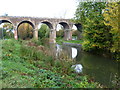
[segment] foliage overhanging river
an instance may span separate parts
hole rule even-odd
[[[90,53],[84,52],[81,50],[81,46],[76,45],[76,46],[73,47],[73,46],[66,45],[62,44],[64,45],[53,44],[49,44],[51,52],[56,57],[60,57],[62,53],[63,54],[68,58],[73,59],[76,63],[77,64],[81,64],[83,68],[82,69],[82,73],[88,75],[96,81],[106,86],[110,87],[114,85],[115,84],[117,84],[117,81],[116,80],[118,76],[118,63],[114,61],[104,57],[96,55],[94,55]]]

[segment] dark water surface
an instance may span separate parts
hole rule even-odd
[[[51,52],[52,53],[57,57],[61,56],[61,54],[63,54],[68,57],[75,60],[76,64],[81,64],[83,68],[82,69],[82,73],[86,74],[93,78],[96,81],[108,87],[112,87],[116,85],[118,82],[117,83],[118,71],[118,63],[110,59],[100,56],[91,54],[92,53],[87,53],[82,51],[80,46],[72,47],[73,46],[62,45],[54,44],[50,44],[50,48]]]

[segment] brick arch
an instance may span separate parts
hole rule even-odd
[[[35,25],[30,21],[26,20],[22,20],[24,21],[19,22],[17,26],[17,31],[18,29],[18,28],[22,23],[26,23],[30,24],[33,28],[34,29],[35,29]]]
[[[81,31],[82,29],[82,24],[78,23],[79,24],[72,24],[76,26],[78,31]]]
[[[51,29],[53,29],[53,26],[51,22],[47,21],[41,21],[41,23],[45,24]]]
[[[13,25],[14,27],[14,24],[9,20],[0,20],[0,24],[5,23],[9,23]]]
[[[3,23],[8,23],[12,25],[12,30],[14,30],[14,25],[10,20],[2,19],[4,20],[0,20],[0,25]],[[2,36],[0,36],[0,38],[3,38],[4,33],[2,32],[0,32]],[[13,31],[12,33],[14,34]],[[2,26],[2,28],[3,28],[3,27]]]
[[[59,22],[58,24],[62,25],[64,28],[65,29],[70,29],[70,27],[68,23],[66,22]]]
[[[35,26],[31,21],[27,20],[22,20],[24,21],[20,21],[16,27],[16,32],[17,30],[16,34],[17,32],[17,38],[19,38],[19,34],[18,36],[19,32],[18,29],[21,24],[26,23],[30,24],[32,26],[33,30],[32,32],[34,32],[32,34],[34,35]],[[32,37],[33,37],[33,36],[32,35]]]

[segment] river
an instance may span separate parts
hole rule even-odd
[[[90,53],[85,52],[81,50],[81,46],[77,46],[79,45],[73,47],[73,46],[66,45],[50,44],[50,48],[51,52],[56,57],[60,57],[61,55],[62,54],[63,54],[69,58],[74,60],[76,64],[78,64],[82,65],[83,69],[82,67],[82,72],[80,72],[89,76],[93,79],[101,84],[106,86],[110,88],[114,86],[117,86],[115,85],[119,83],[117,82],[118,72],[118,63],[112,60],[98,55],[94,55]]]

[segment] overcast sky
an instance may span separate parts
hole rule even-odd
[[[77,0],[1,0],[0,3],[0,15],[4,15],[6,13],[10,16],[25,16],[44,17],[55,18],[53,17],[60,18],[73,18],[74,16],[75,11],[77,6]]]

